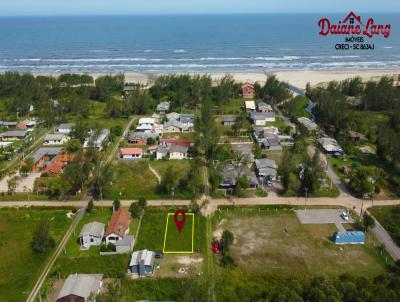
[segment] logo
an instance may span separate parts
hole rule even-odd
[[[338,22],[338,24],[331,23],[331,21],[327,18],[323,18],[319,20],[318,25],[320,29],[319,34],[323,36],[332,35],[341,35],[364,36],[370,38],[380,35],[387,39],[390,36],[391,26],[390,24],[375,24],[374,18],[370,18],[364,23],[361,21],[361,16],[357,16],[354,12],[350,12],[345,18],[344,20]]]

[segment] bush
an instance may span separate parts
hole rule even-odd
[[[106,246],[106,244],[102,244],[100,247],[100,252],[115,252],[116,250],[116,246],[114,244],[110,243],[109,242]]]

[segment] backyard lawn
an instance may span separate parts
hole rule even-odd
[[[16,209],[6,209],[0,209],[0,236],[1,240],[0,247],[0,252],[1,256],[0,261],[0,301],[17,302],[24,301],[30,290],[33,286],[42,270],[49,255],[36,255],[32,253],[30,245],[33,233],[38,223],[43,219],[49,219],[51,232],[57,244],[70,225],[72,219],[67,217],[68,209],[48,209],[38,208]]]
[[[194,214],[187,214],[185,223],[180,232],[175,224],[174,217],[174,213],[167,213],[167,226],[165,230],[165,237],[163,249],[163,253],[192,253],[194,246],[194,232],[195,218]],[[179,215],[177,220],[182,220],[181,215]]]
[[[321,275],[334,276],[347,272],[362,276],[375,276],[385,271],[385,256],[380,255],[379,245],[373,236],[368,232],[367,237],[367,243],[362,246],[346,246],[338,247],[331,240],[333,233],[338,230],[334,224],[304,225],[299,222],[293,210],[276,209],[265,207],[258,207],[261,209],[251,208],[224,209],[214,217],[215,232],[213,236],[217,236],[224,230],[230,230],[235,235],[235,240],[230,250],[239,268],[253,272],[278,274],[287,278],[294,275],[305,276]]]

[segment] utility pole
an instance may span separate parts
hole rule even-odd
[[[305,188],[305,212],[306,210],[306,205],[308,194],[308,188]]]

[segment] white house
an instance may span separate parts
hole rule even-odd
[[[96,134],[95,132],[91,130],[89,136],[90,137],[87,137],[83,145],[83,148],[87,148],[93,145],[93,146],[101,151],[103,148],[103,142],[106,140],[110,133],[110,130],[108,129],[103,129],[98,133]]]
[[[259,126],[266,126],[264,125],[268,122],[275,122],[275,113],[273,112],[253,112],[250,114],[250,118],[254,124],[254,125]]]
[[[164,158],[168,155],[169,147],[164,146],[160,145],[157,147],[156,154],[156,159],[159,160],[163,159]]]
[[[120,154],[119,158],[122,159],[139,159],[143,157],[143,149],[139,148],[120,148],[120,150],[119,154]]]
[[[174,145],[170,147],[169,151],[170,159],[180,160],[185,159],[187,159],[188,155],[188,147],[178,145]]]
[[[118,241],[123,239],[129,232],[130,223],[131,219],[131,215],[129,211],[121,209],[119,209],[119,210],[113,213],[111,218],[108,224],[107,229],[105,234],[105,238],[106,244],[112,243],[114,244]]]
[[[58,133],[68,134],[72,131],[75,126],[75,124],[73,123],[61,123],[55,130],[55,132]]]
[[[50,134],[46,135],[43,144],[46,145],[62,145],[67,142],[70,138],[67,135],[60,133],[56,134]]]
[[[150,118],[144,117],[146,118],[140,118],[138,124],[136,128],[136,131],[141,132],[151,132],[154,130],[155,120],[154,118]]]
[[[81,249],[89,249],[91,245],[92,246],[96,246],[100,245],[104,236],[105,229],[105,225],[103,223],[95,222],[90,222],[92,223],[85,224],[82,229],[79,236],[80,241]]]
[[[255,111],[256,109],[256,105],[254,101],[245,101],[245,102],[244,106],[246,111]]]

